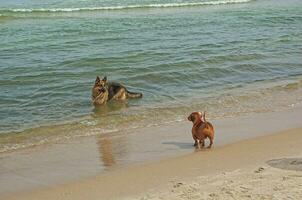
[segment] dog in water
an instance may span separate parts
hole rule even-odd
[[[109,82],[108,83],[107,78],[106,76],[101,80],[97,75],[95,82],[95,83],[92,89],[92,100],[94,105],[99,105],[106,104],[108,101],[113,100],[124,100],[130,98],[140,98],[142,97],[142,93],[137,93],[131,92],[126,89],[126,87],[119,83],[113,82]]]
[[[203,148],[205,145],[205,140],[207,137],[210,141],[210,143],[208,147],[206,148],[211,148],[214,138],[214,129],[213,125],[209,122],[206,121],[205,116],[205,111],[203,116],[201,112],[194,112],[189,115],[188,120],[193,122],[192,132],[192,136],[195,142],[194,145],[195,146],[199,148],[200,148],[200,144],[201,144]]]

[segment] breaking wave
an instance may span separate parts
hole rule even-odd
[[[115,6],[110,6],[92,7],[72,8],[34,8],[36,9],[30,8],[24,8],[14,9],[0,10],[0,12],[71,12],[88,11],[109,10],[119,10],[130,9],[157,8],[161,8],[182,7],[197,6],[218,5],[230,4],[241,3],[247,3],[253,0],[219,0],[217,1],[193,2],[183,3],[175,3],[155,4],[149,4],[135,5]]]

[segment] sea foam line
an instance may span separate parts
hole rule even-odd
[[[68,12],[87,11],[108,10],[118,10],[129,9],[150,8],[159,8],[180,7],[196,6],[211,5],[221,5],[228,4],[243,3],[247,3],[253,0],[219,0],[217,1],[198,2],[180,3],[176,3],[156,4],[134,5],[120,6],[114,6],[96,7],[92,7],[72,8],[40,8],[34,9],[26,8],[16,9],[0,10],[1,13],[1,11],[8,12]]]

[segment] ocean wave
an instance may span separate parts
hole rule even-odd
[[[109,10],[117,10],[132,9],[153,8],[161,8],[182,7],[196,6],[217,5],[231,4],[242,3],[247,3],[252,1],[254,0],[220,0],[216,1],[195,2],[181,3],[176,3],[154,4],[144,4],[120,6],[110,6],[92,7],[70,8],[26,8],[12,9],[0,10],[0,12],[22,12],[20,13],[27,12],[71,12],[88,11]]]

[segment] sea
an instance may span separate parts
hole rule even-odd
[[[209,119],[225,118],[256,113],[282,111],[299,105],[302,101],[302,0],[109,0],[12,0],[8,1],[0,0],[0,152],[5,152],[82,137],[97,135],[117,136],[130,133],[142,127],[153,127],[185,120],[192,111],[206,111]],[[109,81],[116,81],[126,86],[129,91],[143,93],[143,98],[117,102],[112,101],[105,105],[96,107],[91,102],[91,92],[96,76],[107,77]]]

